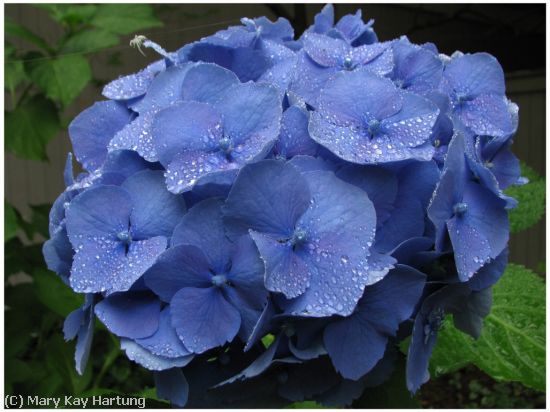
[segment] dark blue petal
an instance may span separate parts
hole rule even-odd
[[[496,283],[504,273],[508,260],[508,248],[505,248],[502,253],[493,260],[485,265],[469,280],[468,284],[472,290],[479,291],[488,288]]]
[[[183,407],[187,402],[189,390],[189,385],[181,369],[177,368],[173,368],[162,371],[155,372],[154,377],[158,398],[167,400],[179,407]]]
[[[42,250],[47,267],[51,270],[59,275],[66,281],[69,276],[74,253],[65,228],[61,226],[44,244]]]
[[[64,182],[67,187],[73,184],[75,179],[74,180],[73,160],[73,156],[71,152],[68,152],[63,175],[64,177]]]
[[[266,160],[255,164],[248,165],[241,170],[233,187],[227,199],[224,210],[225,220],[230,237],[235,238],[243,234],[247,234],[249,229],[264,233],[290,237],[298,219],[309,206],[310,198],[310,192],[306,181],[295,167],[275,160]]]
[[[492,304],[492,292],[491,288],[487,288],[480,291],[475,291],[471,293],[467,300],[467,303],[464,309],[458,312],[453,314],[453,321],[456,328],[468,334],[476,339],[480,336],[483,325],[483,318],[487,316],[490,313]]]
[[[379,167],[371,166],[367,166],[347,165],[337,171],[337,176],[341,179],[360,188],[366,192],[369,198],[373,203],[376,211],[377,219],[377,226],[381,226],[391,215],[393,204],[397,195],[398,189],[398,183],[397,176],[392,172]]]
[[[426,276],[410,267],[399,265],[388,273],[381,281],[365,289],[365,293],[358,305],[358,311],[350,317],[329,324],[325,330],[324,335],[325,345],[335,367],[346,378],[356,380],[370,371],[383,356],[389,337],[394,336],[400,323],[406,320],[411,316],[423,290]]]
[[[121,349],[125,351],[127,357],[138,364],[149,370],[156,371],[162,371],[173,368],[178,368],[186,366],[193,358],[195,356],[191,355],[175,358],[167,358],[155,355],[150,352],[139,345],[133,340],[125,338],[121,338]]]
[[[96,103],[79,114],[71,123],[68,129],[73,148],[74,153],[77,159],[87,171],[93,171],[99,168],[104,161],[107,154],[107,145],[117,132],[130,122],[131,118],[131,112],[123,105],[114,101],[102,101]]]
[[[160,302],[157,297],[148,292],[128,292],[113,294],[104,299],[95,306],[95,314],[109,330],[117,336],[135,339],[150,336],[159,328]]]
[[[163,172],[159,171],[145,170],[132,175],[120,186],[129,193],[132,200],[132,211],[130,216],[131,232],[134,239],[144,239],[156,236],[161,236],[170,237],[176,225],[181,219],[186,211],[186,207],[183,197],[171,194],[165,187]]]
[[[186,215],[182,218],[174,231],[171,241],[172,246],[183,244],[193,245],[201,249],[206,256],[212,269],[217,273],[224,273],[227,269],[233,249],[229,241],[225,235],[221,209],[224,202],[220,199],[207,199],[193,206]]]
[[[231,342],[238,332],[241,322],[239,311],[231,304],[225,300],[219,288],[213,287],[203,289],[186,287],[177,292],[171,300],[172,316],[172,323],[179,337],[187,348],[194,353],[201,353],[213,348],[223,345],[227,342]]]
[[[206,257],[201,250],[194,246],[188,245],[178,245],[170,248],[159,256],[154,265],[144,274],[144,278],[146,285],[164,301],[169,302],[177,291],[185,287],[207,287],[212,286],[209,263]]]
[[[309,116],[308,111],[297,106],[292,106],[283,113],[281,128],[281,132],[273,150],[274,154],[282,156],[285,158],[291,158],[297,155],[303,155],[316,156],[318,149],[318,145],[309,135],[308,128]]]
[[[171,324],[171,318],[170,307],[168,306],[160,312],[158,324],[158,329],[151,335],[147,337],[138,339],[134,341],[155,355],[167,358],[176,358],[190,355],[190,353],[185,347],[177,335],[175,330]]]

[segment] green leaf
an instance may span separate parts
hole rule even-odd
[[[545,391],[545,284],[539,276],[520,265],[510,264],[501,279],[493,288],[493,306],[491,312],[484,321],[484,327],[480,338],[476,340],[454,328],[449,320],[439,334],[437,344],[432,357],[430,367],[435,374],[441,374],[453,371],[469,363],[473,363],[497,380],[519,381],[525,385],[540,390]]]
[[[16,236],[18,228],[18,219],[16,214],[14,208],[5,201],[4,204],[4,242],[8,241]]]
[[[33,272],[34,288],[34,293],[38,300],[48,308],[58,315],[65,317],[71,312],[79,307],[83,304],[83,296],[75,293],[54,273],[43,269],[39,269]]]
[[[91,69],[87,60],[82,55],[69,55],[50,59],[29,62],[29,76],[45,93],[52,100],[60,102],[64,106],[70,104],[82,91],[91,79]]]
[[[38,244],[24,245],[19,238],[15,237],[5,243],[5,255],[4,259],[5,275],[6,276],[20,272],[24,272],[30,275],[38,267],[44,267],[44,260],[42,252],[42,244]]]
[[[143,29],[162,26],[163,24],[154,16],[152,7],[147,4],[134,4],[129,3],[125,4],[102,4],[98,6],[97,12],[91,20],[91,24],[96,27],[118,34],[132,34]]]
[[[28,159],[39,160],[47,160],[46,147],[49,141],[56,135],[60,128],[58,116],[56,107],[52,102],[41,95],[38,95],[18,106],[14,111],[5,114],[5,139],[6,149],[12,152],[19,157]]]
[[[32,212],[31,219],[30,221],[26,221],[20,218],[20,226],[25,232],[29,240],[33,240],[35,235],[38,234],[45,238],[49,238],[49,213],[51,209],[52,205],[50,204],[44,204],[40,205],[29,205]]]
[[[545,212],[545,180],[536,174],[532,169],[527,166],[522,164],[522,175],[529,179],[529,183],[522,186],[513,186],[505,190],[506,194],[515,198],[518,202],[518,207],[509,211],[510,227],[511,232],[514,233],[524,230],[536,224],[541,218]]]
[[[10,36],[19,38],[27,41],[52,54],[52,48],[48,45],[46,41],[28,29],[16,23],[12,20],[6,17],[4,24],[4,32],[6,36]]]
[[[71,4],[35,4],[34,6],[48,11],[51,18],[59,23],[64,24],[64,23],[73,26],[85,22],[92,17],[96,10],[97,6],[90,4],[81,4],[77,5]]]
[[[5,89],[9,91],[13,95],[18,85],[27,80],[27,76],[25,72],[23,62],[16,60],[7,60],[4,67],[5,71],[4,76],[5,84]]]
[[[91,30],[82,31],[70,37],[64,44],[62,48],[62,53],[85,52],[96,51],[116,45],[120,42],[118,36],[108,31],[101,29],[97,29]]]

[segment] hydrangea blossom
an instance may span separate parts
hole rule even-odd
[[[90,353],[96,317],[118,340],[127,358],[153,372],[158,396],[182,407],[276,407],[308,398],[329,406],[350,405],[365,389],[386,382],[399,360],[398,345],[410,335],[405,385],[414,393],[428,378],[429,359],[446,313],[452,315],[456,327],[476,338],[491,305],[491,286],[502,276],[508,258],[508,210],[517,204],[501,190],[523,182],[511,146],[518,123],[518,107],[506,98],[503,71],[496,59],[485,53],[441,55],[434,44],[415,44],[405,37],[379,41],[371,21],[364,22],[360,11],[336,21],[330,4],[315,17],[314,24],[298,37],[286,19],[244,18],[241,25],[229,27],[170,53],[150,40],[143,42],[163,57],[138,72],[117,78],[103,88],[104,99],[80,113],[69,126],[74,155],[85,171],[74,178],[70,153],[64,175],[66,188],[53,205],[50,216],[50,239],[43,245],[46,264],[76,293],[85,294],[85,304],[66,317],[64,338],[76,340],[75,369],[82,374]]]

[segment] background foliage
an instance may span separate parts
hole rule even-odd
[[[82,299],[70,291],[57,276],[46,270],[41,251],[42,243],[48,236],[48,213],[51,205],[31,205],[31,217],[23,219],[20,212],[4,201],[5,239],[5,369],[5,392],[26,395],[58,396],[63,395],[89,396],[103,394],[146,396],[150,406],[168,406],[155,398],[152,375],[121,355],[118,341],[97,321],[91,359],[83,375],[79,377],[74,368],[74,342],[64,343],[61,332],[64,316],[82,304]],[[519,265],[510,264],[503,278],[494,288],[494,303],[492,312],[485,320],[482,336],[475,341],[453,327],[451,319],[447,319],[430,365],[433,380],[413,399],[404,388],[403,366],[382,387],[366,392],[354,405],[360,407],[390,407],[397,408],[436,407],[441,400],[439,394],[450,391],[468,394],[442,406],[447,407],[539,407],[544,405],[545,375],[545,282],[540,275]],[[5,118],[5,149],[21,158],[47,162],[46,146],[70,121],[66,113],[71,104],[94,79],[89,60],[91,52],[117,46],[124,36],[149,28],[163,26],[147,4],[55,5],[39,4],[63,30],[63,36],[52,45],[34,33],[30,27],[23,27],[10,20],[5,20],[5,92],[7,99]],[[545,180],[524,164],[523,173],[529,180],[529,184],[508,189],[508,194],[518,199],[521,205],[510,213],[512,232],[519,232],[537,223],[545,213]],[[33,48],[24,52],[14,46],[13,39],[22,40]],[[292,405],[296,408],[319,407],[311,402]],[[445,385],[445,392],[437,385]]]

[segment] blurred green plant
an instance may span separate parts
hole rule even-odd
[[[98,321],[93,349],[108,354],[98,362],[91,359],[83,376],[76,374],[74,360],[74,345],[63,341],[61,333],[64,317],[82,304],[82,298],[70,292],[60,278],[46,270],[42,254],[42,241],[48,237],[48,216],[51,205],[30,205],[31,215],[25,220],[13,206],[4,201],[5,277],[5,367],[5,393],[11,394],[51,396],[62,395],[90,396],[102,394],[133,394],[134,388],[154,385],[150,374],[122,358],[114,365],[120,354],[119,345]],[[89,58],[91,54],[119,44],[122,36],[144,29],[162,26],[161,22],[154,16],[152,6],[145,4],[36,4],[30,7],[42,8],[60,29],[61,35],[53,44],[27,28],[6,17],[5,24],[5,89],[7,97],[5,116],[5,149],[20,158],[47,162],[46,146],[69,122],[64,117],[66,110],[93,80]],[[155,399],[154,393],[145,389],[143,393],[134,395],[150,397],[149,406],[166,405]],[[26,47],[16,48],[16,41]]]

